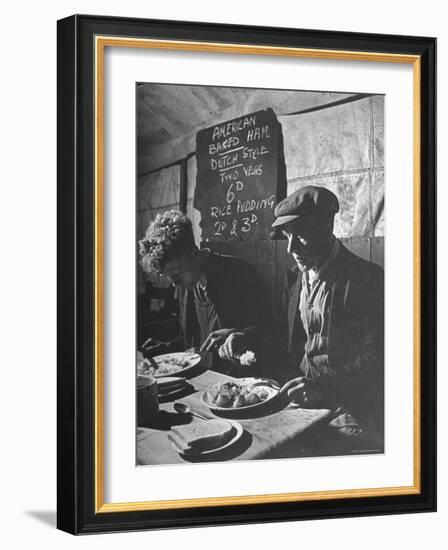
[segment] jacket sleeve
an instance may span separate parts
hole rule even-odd
[[[351,338],[344,338],[343,352],[336,355],[335,361],[329,363],[327,373],[321,380],[333,387],[335,397],[344,402],[350,402],[359,398],[359,394],[365,389],[382,386],[383,377],[384,343],[384,281],[383,270],[377,266],[372,265],[369,273],[364,273],[359,284],[352,281],[348,283],[352,288],[346,292],[348,297],[345,306],[346,313],[343,318],[346,324],[344,328],[345,334],[349,334]],[[319,362],[318,356],[315,361]]]

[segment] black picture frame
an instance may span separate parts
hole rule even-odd
[[[78,15],[58,21],[58,170],[58,393],[57,408],[58,460],[57,527],[72,534],[235,524],[436,511],[436,151],[436,38],[200,23]],[[412,55],[420,57],[420,197],[421,240],[420,381],[420,492],[416,494],[359,497],[335,499],[170,509],[98,512],[95,506],[96,479],[95,474],[95,279],[95,147],[94,40],[97,35],[251,45]]]

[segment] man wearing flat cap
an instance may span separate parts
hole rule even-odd
[[[329,430],[338,441],[356,445],[363,441],[373,441],[376,451],[383,447],[383,278],[383,269],[351,253],[333,234],[334,217],[339,210],[339,201],[335,194],[324,187],[306,186],[293,193],[277,205],[274,212],[276,217],[273,227],[280,229],[287,240],[287,249],[295,261],[295,269],[287,271],[284,299],[285,314],[288,322],[288,351],[297,375],[283,388],[289,397],[305,408],[330,408],[334,413]]]

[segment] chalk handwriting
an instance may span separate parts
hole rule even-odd
[[[266,125],[262,127],[258,127],[248,130],[246,138],[246,141],[250,142],[251,141],[262,139],[270,139],[271,135],[270,134],[269,127],[270,126]]]
[[[256,116],[243,117],[244,118],[219,125],[214,127],[212,135],[212,141],[229,136],[230,134],[235,133],[247,128],[256,125]]]

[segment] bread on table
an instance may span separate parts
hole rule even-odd
[[[186,454],[192,454],[210,450],[223,446],[231,440],[235,433],[235,428],[231,423],[223,419],[213,419],[205,421],[197,422],[172,428],[169,437],[178,450]]]

